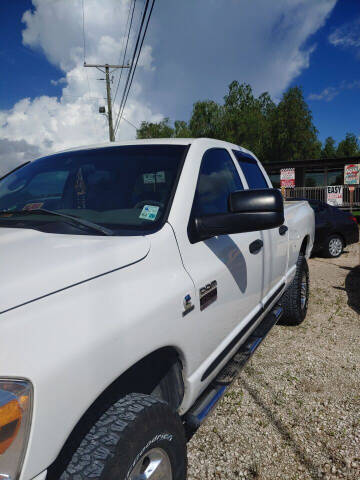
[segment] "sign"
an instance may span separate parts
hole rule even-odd
[[[143,183],[145,184],[164,183],[166,182],[165,171],[158,171],[160,172],[152,173],[147,173],[143,174]]]
[[[360,164],[348,164],[350,165],[345,165],[344,170],[344,183],[350,185],[355,185],[360,183]]]
[[[287,168],[285,169],[281,169],[280,172],[280,186],[282,187],[289,188],[294,188],[295,186],[295,168]]]
[[[342,206],[343,202],[343,187],[341,186],[328,186],[327,189],[327,202],[329,205],[336,206]]]

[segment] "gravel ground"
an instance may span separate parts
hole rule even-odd
[[[309,260],[311,286],[308,316],[301,326],[293,327],[277,325],[272,331],[212,414],[192,438],[188,446],[189,480],[222,479],[257,479],[261,480],[286,479],[360,479],[360,244],[347,248],[345,253],[338,259],[313,258]]]

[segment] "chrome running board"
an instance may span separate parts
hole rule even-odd
[[[235,354],[220,372],[207,389],[199,398],[185,416],[185,421],[191,429],[195,429],[199,427],[213,409],[217,403],[222,397],[233,381],[255,352],[259,346],[266,337],[272,328],[279,320],[283,314],[283,310],[281,306],[277,305],[264,318],[252,333],[240,347]]]

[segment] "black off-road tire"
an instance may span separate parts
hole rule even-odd
[[[185,480],[187,467],[186,444],[184,430],[180,417],[169,408],[168,404],[151,396],[142,394],[131,394],[122,398],[109,408],[99,419],[83,439],[60,478],[62,480],[128,480],[135,465],[144,458],[144,469],[149,461],[146,457],[146,453],[159,450],[165,452],[171,465],[172,475],[172,480]]]
[[[336,234],[332,235],[330,235],[327,239],[325,243],[324,249],[324,253],[327,258],[338,258],[343,252],[344,246],[344,242],[340,235]],[[331,248],[331,242],[336,242],[335,246],[337,243],[338,245],[338,250],[335,248]]]
[[[283,315],[279,323],[285,325],[299,325],[304,321],[307,312],[309,295],[309,271],[306,259],[304,255],[300,254],[297,261],[295,277],[283,296],[280,302],[284,310]],[[302,291],[305,296],[305,301],[302,302]],[[304,287],[304,280],[305,282],[305,290]]]

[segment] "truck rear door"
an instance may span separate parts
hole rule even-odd
[[[289,238],[288,237],[288,228],[286,224],[286,216],[284,224],[278,228],[268,230],[263,232],[264,246],[264,279],[262,297],[265,301],[276,291],[281,287],[284,282],[287,267]],[[234,150],[233,152],[238,162],[247,183],[249,189],[258,189],[271,188],[271,185],[263,168],[253,156],[244,152]]]

